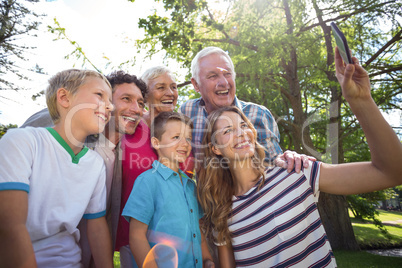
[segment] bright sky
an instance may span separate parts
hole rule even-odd
[[[66,55],[72,52],[75,48],[66,40],[53,41],[58,36],[47,31],[47,25],[55,26],[52,19],[56,18],[62,27],[66,29],[67,36],[78,43],[91,61],[106,74],[112,71],[113,66],[105,67],[106,61],[103,56],[108,57],[113,64],[117,65],[131,59],[135,56],[140,58],[133,67],[127,66],[123,69],[128,72],[139,75],[149,67],[162,64],[167,65],[180,76],[176,77],[179,81],[181,73],[184,77],[185,72],[173,61],[163,61],[163,55],[151,59],[142,60],[134,45],[134,41],[142,37],[144,32],[137,27],[139,16],[145,17],[153,13],[154,8],[163,9],[161,4],[148,0],[137,0],[133,3],[126,0],[63,0],[43,1],[33,5],[37,13],[46,14],[37,34],[39,38],[26,37],[17,41],[37,48],[25,53],[27,60],[26,62],[17,61],[20,71],[29,77],[31,81],[19,81],[11,74],[5,78],[13,82],[20,88],[30,88],[26,90],[0,90],[0,124],[7,124],[11,123],[21,125],[30,115],[46,106],[43,95],[34,102],[31,97],[35,94],[46,88],[48,78],[59,71],[73,67],[82,68],[80,60],[73,56],[69,60],[63,59]],[[34,68],[35,64],[39,65],[47,75],[39,74],[26,70]],[[91,68],[89,64],[84,68]]]
[[[15,83],[20,88],[30,88],[26,90],[0,90],[0,124],[7,124],[12,123],[20,126],[29,116],[45,107],[45,101],[43,96],[34,101],[30,97],[46,88],[48,78],[59,71],[72,67],[81,68],[80,61],[73,56],[69,60],[63,59],[66,55],[74,50],[73,46],[66,40],[53,41],[57,36],[47,31],[47,25],[55,26],[52,19],[57,18],[61,26],[65,28],[68,37],[72,40],[77,41],[92,62],[105,73],[109,73],[115,66],[105,68],[106,60],[102,57],[107,56],[116,65],[142,55],[138,54],[133,42],[143,36],[143,31],[138,29],[137,23],[140,16],[144,18],[153,13],[153,9],[163,10],[162,4],[151,0],[137,0],[133,3],[126,0],[59,0],[47,1],[41,0],[41,2],[33,5],[37,13],[47,14],[43,21],[37,34],[39,38],[23,38],[17,41],[37,48],[26,53],[27,62],[18,62],[21,71],[29,77],[31,81],[20,81],[11,76],[6,78]],[[179,65],[173,61],[163,61],[163,55],[151,59],[137,60],[135,66],[123,68],[127,72],[139,75],[149,67],[163,64],[167,65],[178,74],[177,78],[180,83],[184,78],[185,71],[181,70]],[[402,126],[402,113],[398,111],[390,116],[385,115],[392,126]],[[35,64],[39,65],[47,75],[39,74],[25,70],[34,68]],[[222,1],[210,0],[210,3],[214,4],[213,8],[219,8]],[[91,67],[87,64],[86,69]]]

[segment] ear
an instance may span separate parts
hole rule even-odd
[[[209,143],[209,146],[213,153],[217,155],[222,155],[221,151],[220,150],[217,146],[213,145],[211,144],[213,143]]]
[[[151,140],[151,144],[154,149],[157,150],[159,149],[159,141],[156,137],[152,137]]]
[[[64,88],[59,88],[57,91],[57,103],[61,105],[62,107],[67,108],[69,107],[70,103],[70,99],[71,93]]]
[[[194,78],[191,78],[191,82],[195,90],[195,91],[199,93],[200,92],[198,84]]]

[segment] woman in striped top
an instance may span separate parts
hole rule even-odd
[[[301,173],[289,172],[279,167],[271,168],[264,166],[264,150],[256,141],[257,133],[249,121],[240,110],[233,106],[220,109],[210,115],[204,137],[205,153],[206,157],[198,177],[198,198],[205,212],[204,223],[206,234],[218,247],[219,258],[221,267],[336,267],[336,263],[317,209],[319,191],[341,195],[363,193],[387,188],[402,184],[402,167],[400,163],[402,156],[402,145],[392,129],[385,120],[370,95],[370,81],[367,73],[358,63],[357,59],[353,57],[355,64],[344,64],[336,49],[336,74],[341,85],[343,94],[364,130],[371,153],[372,161],[337,165],[330,165],[317,161],[302,169]]]

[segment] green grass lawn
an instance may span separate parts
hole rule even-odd
[[[385,235],[373,224],[367,220],[363,222],[355,219],[350,215],[356,239],[359,245],[362,249],[379,248],[402,247],[402,225],[400,224],[393,226],[385,226],[389,234]],[[394,221],[402,219],[402,212],[391,212],[379,210],[379,217],[381,221]]]
[[[115,250],[114,258],[113,263],[114,261],[114,268],[120,268],[120,253],[116,251]]]
[[[365,251],[334,251],[335,256],[338,268],[391,268],[402,267],[402,258],[396,257],[389,257],[381,256],[369,253]]]
[[[402,220],[402,212],[392,211],[379,210],[381,209],[377,210],[379,212],[379,216],[378,216],[381,221],[391,221]],[[354,219],[354,217],[351,211],[349,209],[349,215],[352,220]]]
[[[385,226],[389,233],[389,235],[385,235],[369,221],[362,222],[354,219],[351,213],[350,214],[356,239],[361,248],[379,248],[402,247],[402,225],[400,224],[396,226]],[[359,251],[334,251],[337,262],[339,268],[375,268],[402,267],[402,258],[381,256],[369,253],[363,250]],[[402,212],[392,212],[379,210],[379,217],[381,221],[394,221],[402,219]]]
[[[380,214],[379,217],[381,221],[389,221],[402,220],[402,212],[390,211],[378,210]],[[402,225],[401,226],[402,228]]]

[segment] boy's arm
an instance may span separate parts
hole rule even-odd
[[[100,217],[93,219],[88,219],[87,224],[87,234],[91,250],[97,268],[104,267],[113,267],[113,253],[111,239],[107,224],[105,217]]]
[[[401,163],[402,155],[402,145],[395,133],[383,117],[371,96],[370,91],[370,83],[368,74],[359,64],[357,59],[353,57],[355,64],[344,64],[336,48],[336,74],[342,88],[342,93],[344,97],[348,102],[353,112],[356,116],[365,134],[370,151],[372,161],[364,163],[353,163],[338,165],[332,165],[322,164],[321,167],[319,189],[324,192],[343,195],[370,192],[387,188],[402,184],[402,167]]]
[[[26,227],[26,223],[28,210],[28,196],[27,192],[18,190],[5,190],[0,192],[0,241],[0,267],[37,267],[34,251],[29,234]]]
[[[130,218],[129,238],[129,242],[130,248],[138,267],[143,267],[146,258],[151,249],[146,234],[148,229],[148,225],[133,218]],[[147,262],[146,267],[157,267],[157,265],[153,258],[150,258]]]
[[[202,257],[203,263],[203,267],[214,268],[215,266],[213,259],[208,247],[208,244],[205,238],[202,228],[201,229],[202,223],[202,219],[199,220],[200,224],[201,241]]]
[[[223,246],[218,246],[218,251],[220,266],[222,268],[229,268],[236,267],[235,262],[235,260],[232,247],[229,245],[225,245]]]

